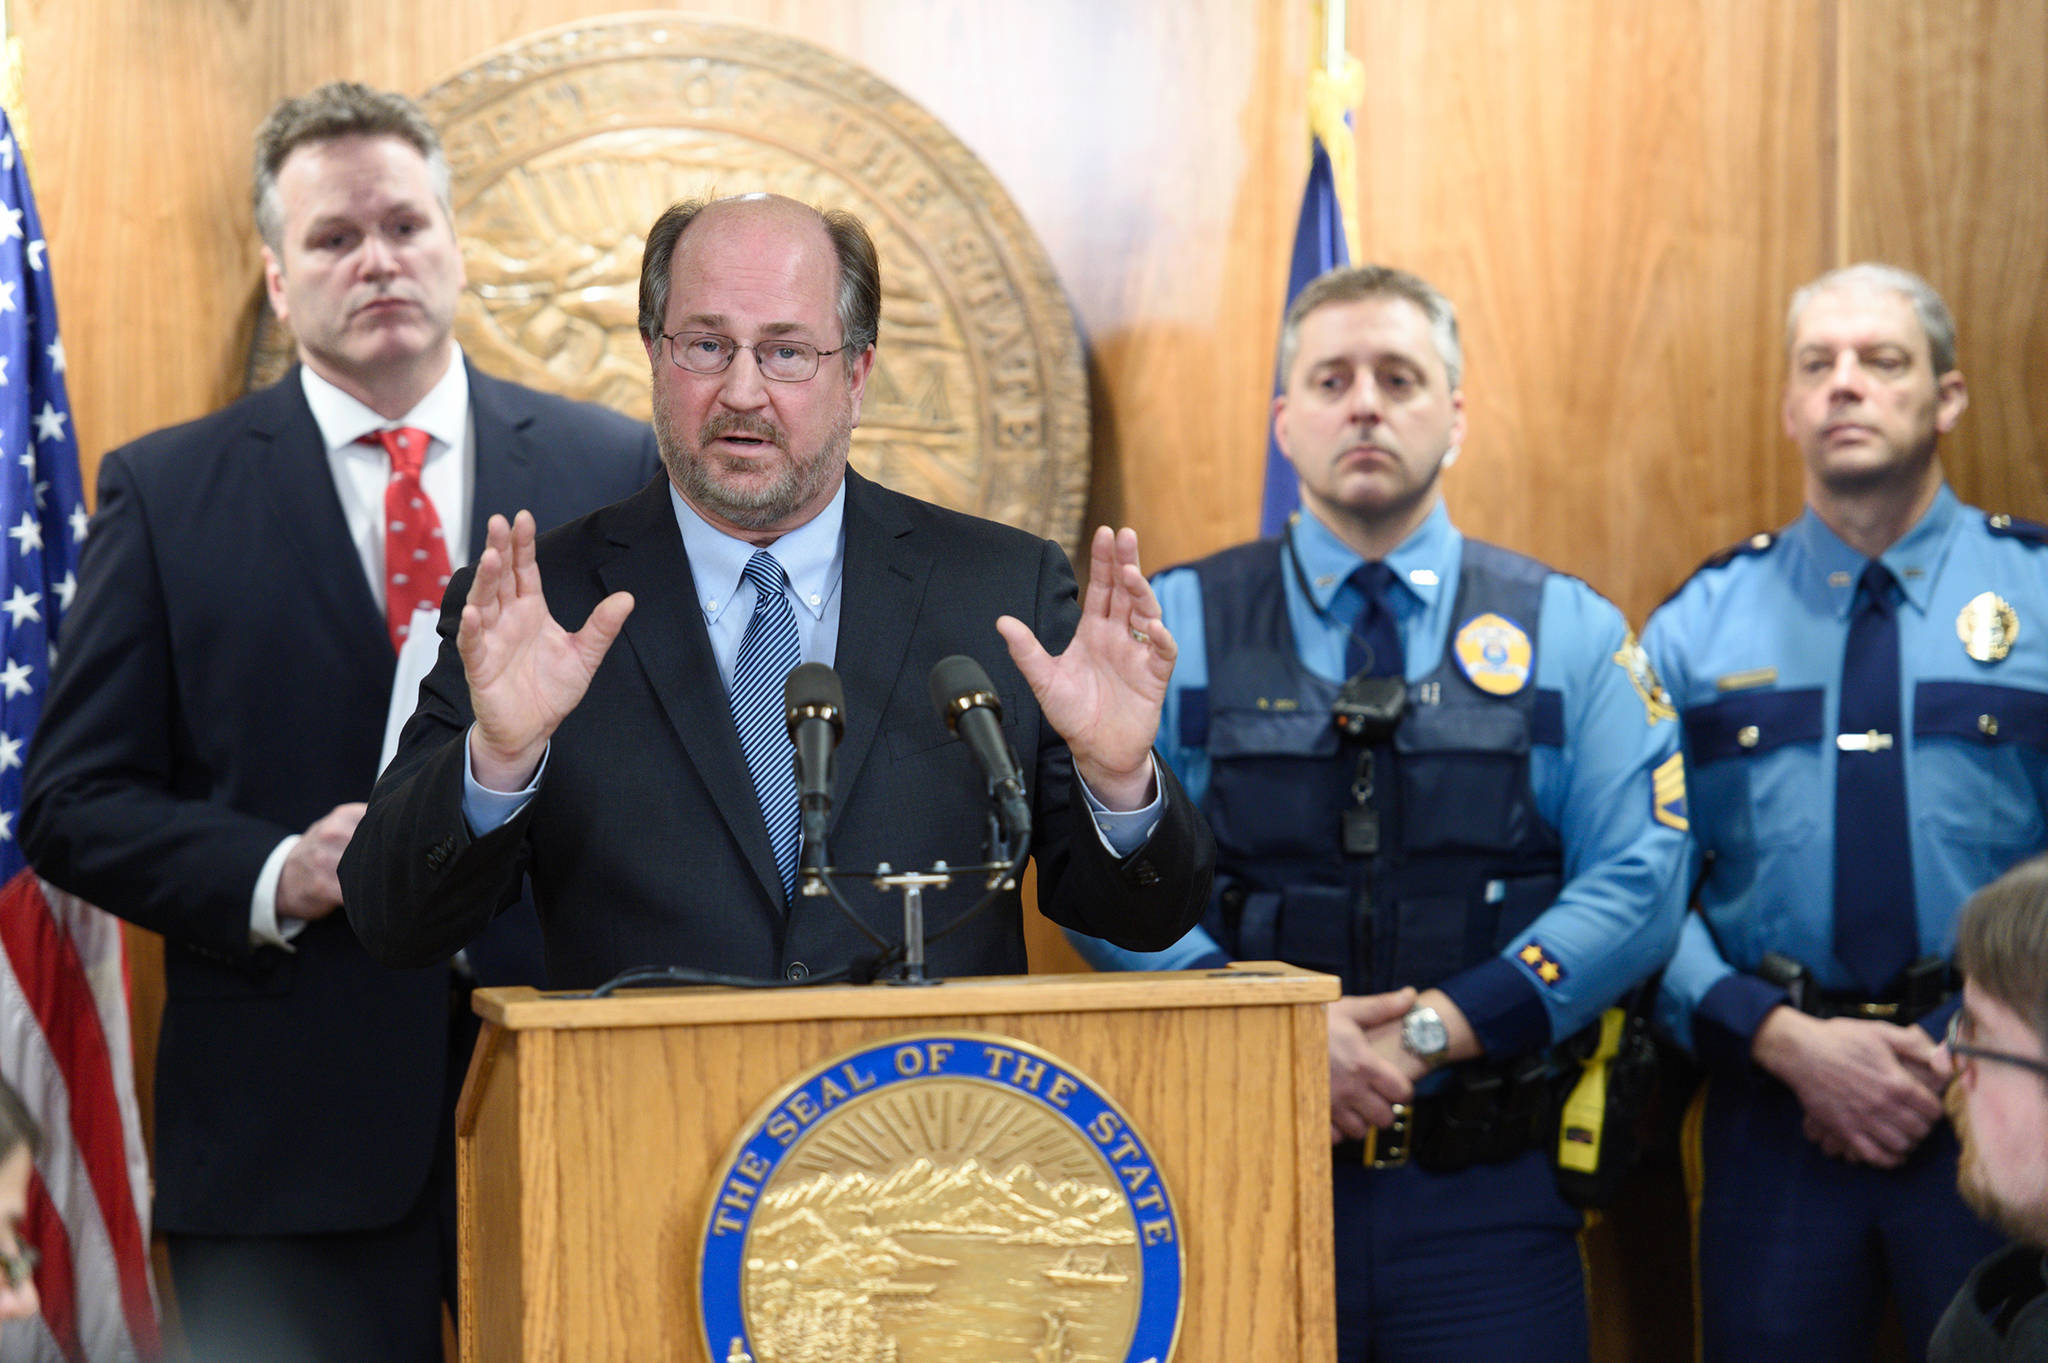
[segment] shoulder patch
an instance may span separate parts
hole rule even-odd
[[[1987,514],[1985,521],[1986,529],[1996,537],[2017,539],[2036,545],[2048,545],[2048,525],[2002,513]]]

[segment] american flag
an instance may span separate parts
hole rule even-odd
[[[44,1128],[46,1142],[32,1182],[22,1236],[44,1255],[36,1276],[44,1314],[0,1331],[0,1361],[153,1359],[161,1353],[147,1260],[147,1171],[134,1092],[123,940],[119,922],[41,881],[26,867],[16,839],[24,760],[39,717],[88,522],[46,247],[21,148],[4,110],[0,110],[0,901],[0,1073],[19,1091]]]

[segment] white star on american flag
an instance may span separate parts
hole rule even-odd
[[[15,284],[11,281],[0,281],[0,313],[19,311],[15,299]]]
[[[60,337],[44,348],[52,363],[55,372],[64,373],[66,369],[66,360],[62,341]]]
[[[6,387],[8,382],[6,374],[6,367],[10,357],[4,356],[0,356],[0,387]]]
[[[68,518],[74,542],[80,544],[87,535],[89,526],[89,517],[82,503],[78,503]]]
[[[24,745],[23,741],[4,734],[0,734],[0,773],[12,768],[18,768],[22,766],[21,752]]]
[[[46,401],[41,412],[35,416],[38,441],[59,440],[64,437],[64,423],[68,418],[68,414],[58,411],[51,402]]]
[[[0,136],[0,168],[10,171],[14,169],[16,160],[15,143],[13,137],[9,135]]]
[[[31,669],[26,665],[10,660],[6,666],[0,669],[0,699],[9,698],[30,693],[33,689],[31,678]]]
[[[32,513],[24,511],[20,523],[7,531],[8,536],[17,539],[20,551],[24,554],[42,549],[43,543],[40,525]]]
[[[14,816],[12,812],[0,811],[0,842],[12,842],[11,824]]]
[[[76,590],[75,574],[67,571],[63,579],[53,585],[53,592],[57,598],[59,611],[68,611]]]
[[[25,622],[40,622],[41,616],[38,607],[42,594],[26,592],[17,584],[11,596],[4,602],[0,602],[0,609],[5,611],[14,627],[18,627]]]
[[[21,225],[25,213],[20,209],[0,209],[0,242],[24,239],[25,235]]]
[[[27,259],[30,270],[39,273],[44,271],[44,255],[46,248],[46,243],[42,238],[27,244]]]

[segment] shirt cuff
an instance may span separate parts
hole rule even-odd
[[[519,813],[536,793],[546,766],[551,744],[546,748],[533,777],[522,790],[514,792],[496,791],[482,785],[475,776],[470,744],[475,728],[474,723],[463,736],[463,812],[472,837],[481,838],[503,826]]]
[[[1098,835],[1106,849],[1120,860],[1129,856],[1144,845],[1158,825],[1164,813],[1164,784],[1160,777],[1156,754],[1148,754],[1155,794],[1151,802],[1139,810],[1123,812],[1109,810],[1094,794],[1076,771],[1076,783],[1082,792]]]
[[[306,920],[297,918],[280,919],[277,912],[276,897],[284,863],[303,835],[293,834],[281,841],[267,858],[260,871],[251,898],[249,936],[252,947],[270,946],[295,952],[291,942],[306,927]]]
[[[1729,973],[1708,989],[1695,1009],[1692,1028],[1694,1053],[1710,1070],[1725,1074],[1747,1074],[1753,1072],[1752,1046],[1755,1034],[1768,1014],[1778,1006],[1791,1004],[1790,996],[1780,988],[1738,971]]]
[[[1537,986],[1519,966],[1498,955],[1458,973],[1437,986],[1465,1015],[1487,1057],[1505,1058],[1539,1051],[1551,1042],[1550,1016]]]
[[[1938,1046],[1945,1041],[1951,1018],[1961,1005],[1961,994],[1957,993],[1919,1018],[1916,1022]]]

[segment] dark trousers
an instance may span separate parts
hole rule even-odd
[[[1451,1174],[1432,1174],[1412,1166],[1378,1171],[1341,1161],[1334,1170],[1336,1287],[1339,1363],[1586,1363],[1589,1346],[1583,1263],[1577,1239],[1584,1217],[1560,1198],[1544,1152],[1531,1152],[1506,1163],[1477,1166]]]
[[[1971,1268],[2003,1242],[1972,1215],[1956,1191],[1957,1145],[1951,1128],[1942,1121],[1899,1170],[1883,1170],[1829,1158],[1802,1134],[1803,1111],[1792,1092],[1775,1083],[1718,1079],[1707,1085],[1688,1120],[1688,1171],[1695,1188],[1700,1319],[1705,1359],[1712,1363],[1868,1363],[1887,1290],[1893,1297],[1911,1358],[1923,1359],[1933,1327]]]
[[[442,1309],[455,1310],[457,1282],[456,1171],[453,1140],[453,1105],[480,1030],[465,987],[456,988],[448,1036],[450,1081],[436,1158],[425,1185],[408,1214],[393,1226],[324,1234],[267,1236],[203,1236],[166,1231],[165,1238],[179,1311],[192,1363],[443,1363]]]

